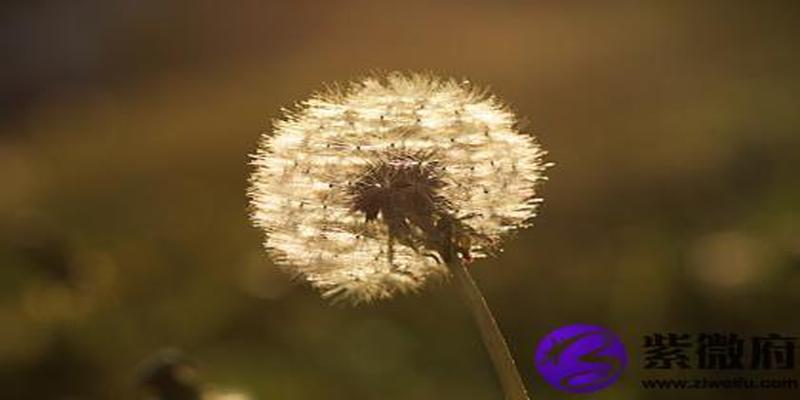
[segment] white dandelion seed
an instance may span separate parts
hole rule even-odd
[[[516,130],[516,117],[497,99],[467,83],[440,79],[426,75],[393,73],[383,77],[374,76],[311,96],[274,124],[274,132],[264,135],[254,159],[249,194],[254,224],[266,231],[265,246],[278,264],[321,290],[324,296],[356,303],[388,298],[395,294],[416,291],[429,279],[449,273],[444,261],[448,249],[464,260],[483,257],[497,251],[502,237],[529,224],[539,202],[535,192],[547,166],[542,160],[544,152],[532,137]]]

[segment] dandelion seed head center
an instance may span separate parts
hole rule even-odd
[[[363,213],[368,221],[381,217],[391,226],[393,220],[413,220],[421,218],[431,218],[446,208],[446,203],[437,191],[446,185],[442,177],[444,172],[431,153],[410,153],[401,151],[383,155],[369,162],[358,178],[347,188],[351,198],[351,210]]]

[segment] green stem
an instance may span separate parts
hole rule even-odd
[[[479,288],[458,256],[452,253],[447,261],[448,266],[455,278],[456,283],[464,299],[471,310],[485,346],[490,356],[504,392],[506,400],[530,400],[504,337],[499,328],[494,317],[485,300]]]

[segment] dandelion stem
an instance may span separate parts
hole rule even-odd
[[[504,392],[506,400],[530,400],[516,366],[505,339],[498,326],[495,319],[482,294],[466,267],[458,256],[452,255],[448,259],[447,265],[455,278],[456,284],[464,299],[471,310],[485,346],[490,356]]]

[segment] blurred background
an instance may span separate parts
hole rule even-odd
[[[535,227],[518,234],[499,259],[478,261],[472,270],[500,322],[534,399],[567,398],[547,385],[535,371],[533,356],[537,340],[558,326],[578,322],[601,324],[621,334],[631,352],[631,367],[620,383],[591,397],[595,399],[789,399],[797,396],[779,391],[645,391],[640,388],[642,335],[658,331],[800,334],[800,145],[799,2],[790,1],[420,1],[255,1],[55,0],[3,2],[0,20],[0,384],[2,399],[193,399],[201,394],[218,399],[499,399],[499,387],[470,316],[451,287],[437,283],[423,293],[365,307],[329,306],[315,292],[277,272],[259,246],[263,235],[248,223],[245,194],[248,156],[281,108],[301,100],[325,82],[345,80],[376,70],[422,70],[468,78],[491,89],[512,104],[557,163],[542,193],[546,201]]]

